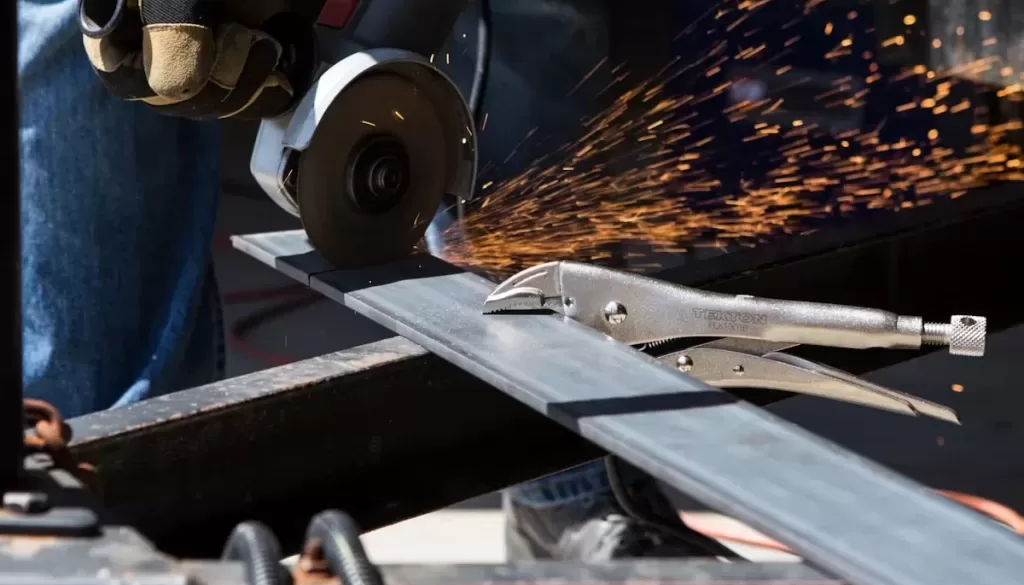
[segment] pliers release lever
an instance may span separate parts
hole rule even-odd
[[[955,314],[948,323],[929,323],[920,318],[867,308],[716,293],[673,284],[640,275],[576,262],[561,261],[542,264],[522,271],[498,286],[485,302],[484,313],[553,310],[628,345],[640,346],[693,337],[724,338],[659,357],[661,361],[717,387],[769,388],[816,395],[909,414],[922,414],[956,422],[956,414],[946,407],[866,382],[848,373],[780,352],[799,344],[852,348],[893,348],[916,349],[924,345],[945,345],[953,355],[982,356],[985,348],[986,318]]]

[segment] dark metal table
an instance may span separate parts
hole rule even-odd
[[[599,449],[486,384],[402,338],[388,340],[70,420],[75,436],[73,450],[81,460],[99,463],[103,501],[111,523],[131,525],[153,539],[161,550],[181,557],[218,555],[232,526],[245,519],[258,519],[273,527],[287,551],[298,552],[308,518],[325,508],[345,508],[368,531],[604,455]]]

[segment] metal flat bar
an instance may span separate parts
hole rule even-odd
[[[707,560],[645,560],[617,561],[604,564],[589,564],[554,562],[540,562],[503,565],[386,565],[379,567],[387,585],[453,585],[460,584],[515,585],[633,585],[640,583],[651,585],[844,585],[846,581],[825,576],[812,568],[800,563],[725,563]]]
[[[429,257],[414,257],[392,265],[357,271],[324,271],[321,263],[307,280],[311,287],[439,355],[704,503],[790,545],[806,560],[858,585],[1005,584],[1015,582],[1024,572],[1024,542],[1008,531],[898,475],[753,406],[737,400],[573,322],[546,315],[481,315],[481,305],[494,284]],[[258,234],[233,238],[239,250],[260,250],[263,261],[275,267],[296,267],[293,257],[308,264],[314,254],[299,234],[285,247],[281,233],[266,237]],[[268,238],[276,239],[274,250],[261,244]]]
[[[231,527],[244,520],[257,519],[269,524],[289,552],[298,552],[309,517],[333,506],[351,512],[364,529],[372,530],[601,456],[600,449],[404,338],[391,339],[69,420],[75,456],[98,466],[107,522],[133,526],[151,538],[161,550],[182,557],[218,558]]]
[[[651,585],[844,585],[841,580],[824,576],[810,567],[799,563],[724,563],[706,560],[623,560],[602,564],[555,562],[536,562],[513,564],[437,565],[378,565],[385,585],[633,585],[639,583]],[[52,539],[41,546],[31,537],[0,538],[0,585],[50,584],[117,585],[124,583],[145,583],[151,585],[179,585],[183,583],[210,585],[235,585],[245,582],[242,563],[174,559],[155,548],[134,529],[126,527],[107,527],[99,538],[71,539]]]

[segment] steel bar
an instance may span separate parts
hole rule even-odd
[[[605,564],[583,564],[556,562],[540,562],[524,564],[494,565],[383,565],[381,571],[387,585],[450,585],[475,583],[493,585],[623,585],[641,583],[652,585],[661,583],[675,585],[844,585],[845,581],[825,576],[804,564],[796,563],[725,563],[709,560],[652,560],[618,561]]]
[[[1024,542],[1002,528],[926,490],[915,483],[759,409],[712,388],[575,323],[547,315],[481,315],[481,306],[494,284],[429,257],[412,257],[396,264],[357,271],[334,271],[312,250],[301,231],[234,237],[235,247],[422,346],[702,502],[788,544],[810,562],[859,585],[1003,584],[1016,581],[1024,571]]]
[[[553,562],[502,565],[382,565],[378,567],[385,585],[624,585],[641,582],[651,585],[738,585],[845,585],[842,580],[827,577],[805,565],[797,563],[724,563],[713,561],[668,560],[641,560],[637,561],[620,561],[599,565]],[[96,585],[119,585],[125,583],[219,585],[235,585],[245,581],[242,562],[218,562],[174,559],[162,554],[134,530],[124,527],[110,527],[99,538],[54,540],[41,544],[8,545],[0,548],[0,585],[65,585],[69,583]]]
[[[8,195],[4,197],[7,210],[3,214],[8,225],[1,231],[0,252],[3,256],[2,279],[8,289],[8,307],[2,311],[3,321],[0,325],[1,349],[8,358],[9,365],[4,367],[0,387],[0,494],[15,481],[21,469],[22,420],[21,265],[19,124],[17,60],[17,2],[8,2],[3,19],[7,32],[3,36],[4,49],[1,57],[8,104],[8,113],[4,115],[5,123],[0,132],[6,147],[0,150],[6,163],[4,174],[8,183]]]
[[[241,521],[255,518],[271,525],[289,552],[298,552],[307,520],[322,509],[334,507],[350,511],[363,528],[372,530],[604,455],[600,450],[486,384],[400,337],[70,420],[75,437],[72,449],[78,458],[98,465],[107,522],[137,527],[162,550],[178,556],[218,557],[232,526]]]

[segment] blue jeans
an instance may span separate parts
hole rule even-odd
[[[161,116],[141,105],[122,102],[106,94],[87,62],[76,20],[78,0],[18,0],[19,53],[23,284],[24,387],[26,396],[46,399],[69,417],[118,406],[215,379],[222,359],[219,301],[209,265],[219,185],[219,127]]]

